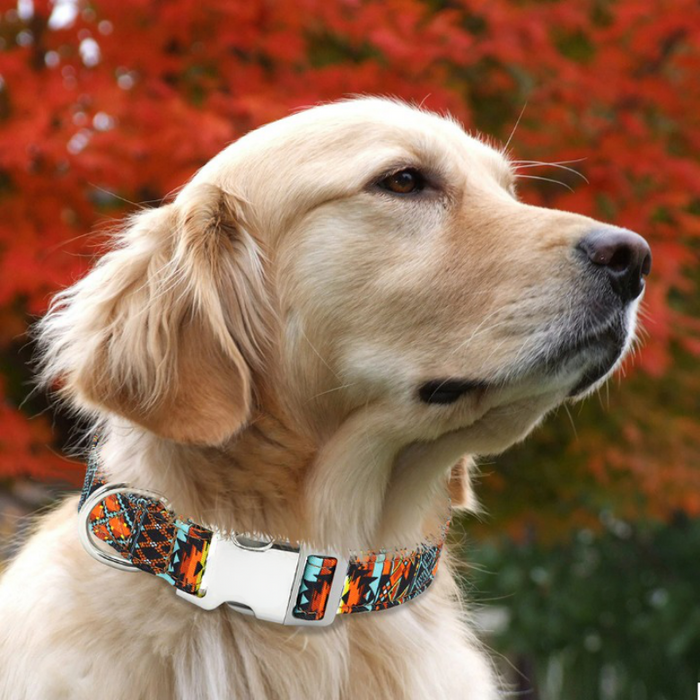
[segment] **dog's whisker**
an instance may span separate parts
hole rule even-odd
[[[568,404],[564,403],[563,406],[569,419],[574,435],[575,439],[578,439],[578,435],[574,420],[569,408]]]
[[[479,336],[481,330],[489,320],[504,310],[509,305],[505,304],[490,312],[481,320],[469,337],[459,343],[454,349],[451,354],[453,355],[473,341],[477,337]],[[503,325],[507,321],[503,321],[488,327],[485,332],[499,325]]]
[[[336,378],[340,381],[342,381],[341,377],[336,373],[330,365],[321,355],[308,337],[304,330],[300,324],[299,329],[301,334],[316,355],[321,361]]]
[[[559,180],[554,179],[540,176],[526,175],[516,174],[517,179],[532,179],[550,182],[558,184],[564,187],[571,192],[575,191],[569,185]]]
[[[590,183],[586,176],[582,173],[572,168],[556,163],[533,162],[528,164],[520,165],[515,167],[516,173],[520,170],[537,167],[554,167],[571,173],[581,178],[588,184]]]
[[[507,153],[510,144],[514,136],[522,118],[525,110],[527,106],[528,102],[526,101],[521,109],[520,113],[505,145],[501,150],[502,153]]]
[[[356,384],[356,382],[349,383],[338,386],[332,388],[318,393],[312,396],[305,401],[304,406],[308,403],[321,396],[337,391],[350,387]]]
[[[534,164],[532,163],[541,164],[552,165],[569,164],[582,162],[587,160],[586,156],[581,158],[556,161],[514,160],[510,161],[511,163],[516,164]]]

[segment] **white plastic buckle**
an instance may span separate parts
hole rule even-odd
[[[225,538],[216,532],[212,539],[200,588],[200,597],[177,589],[177,595],[206,610],[211,610],[224,603],[243,613],[252,614],[258,619],[289,625],[302,626],[306,625],[325,626],[332,623],[339,607],[348,567],[348,559],[329,552],[325,555],[338,559],[328,598],[324,616],[317,620],[306,620],[295,617],[292,612],[296,606],[302,578],[308,556],[312,553],[305,547],[294,547],[273,541],[264,542],[240,536]]]
[[[292,612],[296,606],[301,582],[308,556],[315,553],[304,547],[296,547],[274,541],[264,541],[241,535],[225,537],[215,532],[212,538],[198,595],[176,590],[177,595],[205,610],[212,610],[224,603],[241,612],[254,615],[258,619],[294,626],[326,626],[332,623],[339,608],[348,568],[349,559],[324,548],[324,556],[336,558],[337,562],[323,618],[316,620],[306,620],[295,617]],[[96,559],[114,568],[129,571],[139,570],[130,561],[100,549],[94,541],[88,515],[98,503],[109,496],[126,493],[158,500],[173,511],[166,499],[156,493],[122,484],[105,484],[87,498],[79,512],[79,537],[86,551]]]

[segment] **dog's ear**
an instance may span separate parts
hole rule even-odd
[[[253,399],[252,373],[260,366],[269,339],[272,317],[260,246],[246,228],[241,201],[212,185],[202,184],[186,188],[174,203],[136,214],[118,236],[117,244],[86,277],[57,296],[39,327],[42,380],[58,384],[60,393],[79,407],[114,412],[160,435],[181,442],[219,444],[238,431],[248,419]]]
[[[449,474],[448,487],[452,507],[469,511],[475,513],[480,512],[480,507],[475,495],[471,481],[471,473],[474,466],[473,459],[469,456],[464,456],[453,466]]]

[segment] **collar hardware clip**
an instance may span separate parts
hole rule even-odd
[[[336,552],[327,552],[327,556],[337,561],[323,616],[316,619],[301,619],[293,614],[298,598],[310,551],[303,547],[239,534],[227,537],[214,531],[209,547],[204,573],[197,593],[189,593],[181,589],[176,590],[177,595],[205,610],[212,610],[225,603],[240,612],[253,615],[258,619],[282,624],[298,626],[307,625],[324,626],[332,624],[340,606],[349,559]],[[95,559],[120,570],[135,571],[140,569],[126,558],[106,552],[96,544],[91,528],[90,514],[96,506],[111,496],[125,495],[142,497],[160,502],[167,510],[171,510],[170,504],[159,494],[123,484],[105,484],[90,494],[79,510],[79,536],[86,551]]]

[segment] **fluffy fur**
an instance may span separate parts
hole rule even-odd
[[[553,363],[541,362],[565,338],[580,338],[603,322],[604,291],[575,255],[575,244],[596,222],[581,216],[524,205],[513,195],[513,171],[504,155],[468,135],[453,121],[391,101],[366,98],[313,108],[252,132],[217,155],[165,206],[135,214],[88,276],[58,296],[39,328],[43,382],[56,385],[63,399],[97,419],[106,435],[102,456],[112,479],[164,493],[179,513],[227,531],[265,532],[296,540],[349,548],[412,546],[436,530],[449,489],[457,505],[470,505],[467,455],[498,452],[525,436],[547,411],[563,401],[595,358],[591,349]],[[48,516],[3,577],[0,589],[0,695],[5,700],[146,698],[152,700],[433,698],[496,699],[498,686],[489,661],[470,631],[447,554],[431,589],[414,602],[386,612],[339,619],[329,629],[289,628],[257,621],[226,608],[201,612],[152,575],[116,571],[89,558],[76,536],[76,497],[72,497]],[[420,382],[453,376],[485,381],[486,386],[449,405],[429,405],[416,399]],[[397,196],[377,185],[384,176],[409,166],[427,174],[428,186],[417,196]],[[630,334],[635,311],[626,314]]]

